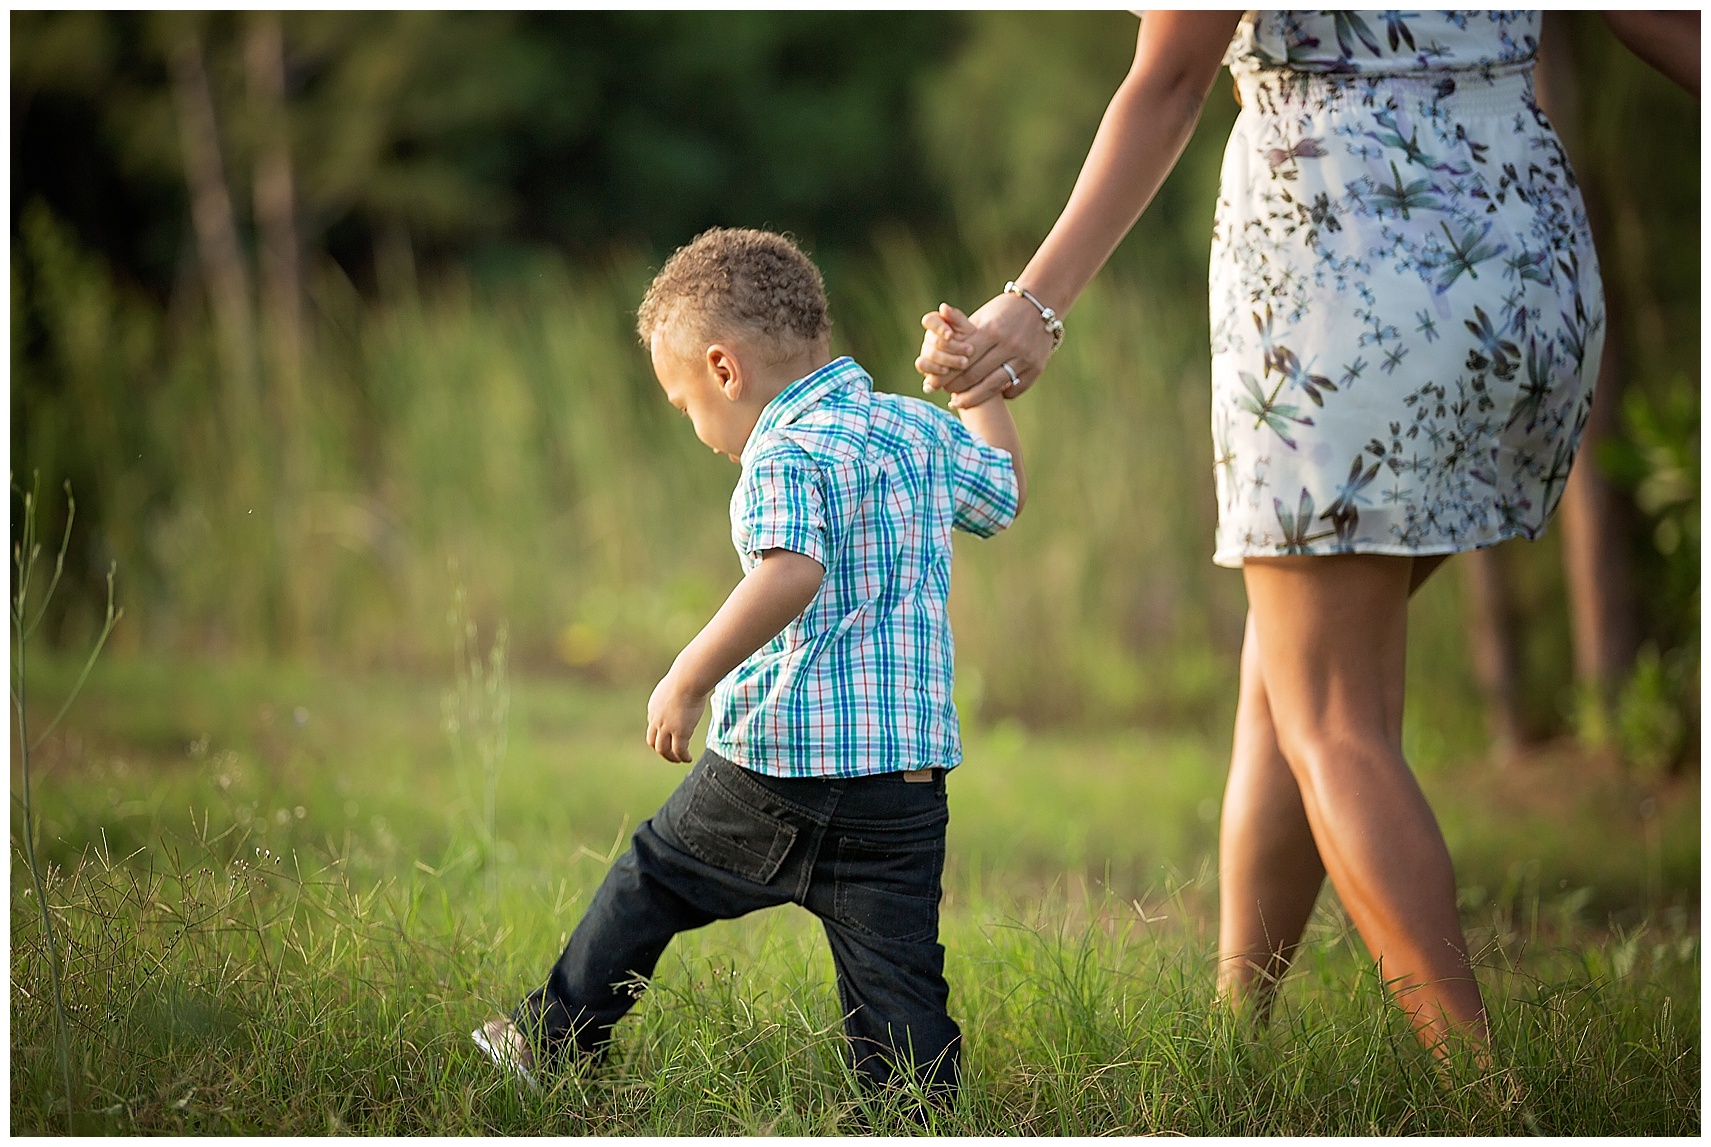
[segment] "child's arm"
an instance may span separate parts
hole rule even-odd
[[[763,553],[760,563],[739,583],[712,619],[684,649],[653,692],[648,705],[647,744],[668,761],[690,762],[690,740],[712,688],[730,671],[777,634],[809,605],[820,587],[825,571],[815,559],[788,550],[772,549]]]
[[[990,446],[1008,453],[1011,457],[1017,485],[1017,511],[1018,515],[1026,501],[1026,488],[1020,439],[1006,401],[986,401],[977,405],[956,410],[964,425],[972,434]]]

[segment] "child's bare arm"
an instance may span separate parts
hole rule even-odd
[[[736,587],[712,619],[676,658],[672,667],[653,692],[648,705],[647,744],[668,761],[689,762],[691,737],[713,687],[730,671],[777,634],[806,608],[820,588],[825,571],[815,559],[785,549],[766,550],[759,564]]]
[[[959,409],[957,413],[968,430],[988,445],[1006,452],[1011,456],[1018,489],[1017,510],[1018,515],[1026,501],[1026,487],[1020,439],[1006,401],[985,401],[978,405]]]

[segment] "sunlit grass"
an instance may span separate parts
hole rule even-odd
[[[625,832],[663,800],[683,771],[650,757],[636,730],[643,694],[559,680],[513,680],[511,753],[497,795],[496,890],[489,896],[479,820],[439,729],[440,681],[335,677],[282,667],[117,661],[99,668],[67,729],[42,748],[43,851],[56,867],[48,896],[67,939],[66,979],[76,1057],[80,1131],[814,1133],[892,1126],[888,1110],[862,1111],[842,1058],[830,959],[815,921],[794,907],[716,925],[675,942],[602,1072],[566,1078],[543,1099],[519,1091],[481,1059],[466,1035],[485,1016],[509,1007],[543,976]],[[1618,777],[1582,773],[1584,797],[1517,810],[1512,786],[1481,764],[1440,767],[1425,778],[1456,853],[1470,938],[1517,1098],[1468,1072],[1437,1077],[1381,991],[1357,941],[1328,893],[1272,1029],[1253,1033],[1213,1004],[1213,811],[1222,780],[1221,745],[1201,738],[1132,732],[1049,737],[1007,725],[969,731],[968,764],[954,774],[944,927],[953,1012],[965,1030],[965,1095],[937,1129],[972,1134],[1175,1131],[1195,1133],[1697,1133],[1698,1123],[1697,783],[1643,793]],[[19,1131],[63,1124],[38,926],[13,864],[12,1123]],[[61,667],[49,666],[39,696],[48,705]]]

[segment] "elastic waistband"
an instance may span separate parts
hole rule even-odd
[[[1451,116],[1478,117],[1511,112],[1534,101],[1532,61],[1518,64],[1458,70],[1447,69],[1370,75],[1350,73],[1318,73],[1289,69],[1257,69],[1237,75],[1237,89],[1244,109],[1263,115],[1291,114],[1351,107],[1382,107],[1393,97],[1403,101],[1437,105]]]

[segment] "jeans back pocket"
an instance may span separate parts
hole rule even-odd
[[[797,836],[796,826],[751,806],[728,789],[710,769],[691,793],[677,829],[684,846],[699,859],[722,870],[764,886],[776,876]]]
[[[879,841],[850,836],[839,837],[835,866],[835,906],[840,923],[881,939],[906,942],[930,941],[936,938],[944,854],[944,831],[942,822],[935,836],[908,841]]]

